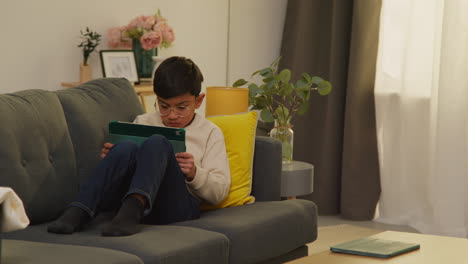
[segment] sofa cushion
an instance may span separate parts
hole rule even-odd
[[[114,78],[109,78],[105,79],[97,79],[73,88],[61,90],[56,92],[61,102],[69,129],[75,152],[78,169],[78,175],[82,181],[87,178],[100,160],[100,149],[107,140],[108,132],[108,125],[109,121],[114,120],[131,122],[138,115],[143,113],[142,107],[133,87],[126,79]]]
[[[295,200],[264,202],[257,202],[253,204],[227,208],[204,212],[200,219],[196,220],[181,222],[175,225],[194,227],[221,233],[226,235],[230,242],[230,258],[229,263],[233,264],[256,263],[284,254],[298,248],[303,245],[314,241],[317,237],[317,209],[315,204],[310,200]]]
[[[121,237],[101,237],[100,232],[104,224],[108,223],[112,214],[108,213],[101,213],[97,217],[84,232],[73,233],[72,235],[62,235],[47,233],[45,224],[41,225],[30,226],[26,229],[3,234],[5,238],[45,242],[105,248],[126,252],[137,256],[146,263],[156,264],[159,263],[169,264],[192,263],[208,263],[219,264],[228,263],[229,245],[228,239],[222,234],[204,230],[189,227],[166,225],[157,226],[155,225],[141,225],[143,229],[138,233],[134,235]]]
[[[252,184],[252,174],[255,140],[255,136],[257,121],[257,112],[253,111],[245,113],[230,115],[208,117],[207,119],[217,125],[223,132],[230,169],[231,183],[229,194],[224,201],[217,205],[203,205],[201,209],[214,209],[241,205],[254,202],[255,198],[251,196]]]
[[[64,263],[71,264],[95,263],[104,264],[141,264],[143,263],[138,257],[124,252],[107,249],[91,247],[51,244],[16,240],[3,240],[3,252],[2,259],[4,263],[38,264]]]
[[[0,95],[0,122],[3,126],[0,130],[0,186],[7,186],[12,188],[23,201],[28,216],[32,223],[39,223],[55,219],[63,208],[67,205],[76,194],[78,189],[78,181],[76,174],[75,156],[67,126],[60,102],[54,92],[40,90],[29,90]]]

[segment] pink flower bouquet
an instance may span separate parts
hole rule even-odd
[[[108,30],[108,45],[112,48],[131,48],[133,39],[139,40],[143,49],[148,50],[156,48],[166,48],[170,47],[175,38],[174,32],[171,26],[169,26],[166,19],[160,15],[160,11],[158,10],[157,14],[150,16],[139,16],[131,20],[127,26],[115,27]]]

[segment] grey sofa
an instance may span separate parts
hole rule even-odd
[[[0,186],[12,187],[22,199],[31,222],[27,229],[3,234],[3,264],[14,263],[214,263],[280,263],[307,255],[307,244],[317,238],[316,206],[313,202],[304,200],[280,200],[280,187],[281,156],[279,143],[266,137],[257,137],[255,147],[253,186],[254,204],[203,212],[200,219],[163,226],[143,225],[140,233],[125,237],[100,237],[100,228],[113,217],[108,213],[99,214],[86,231],[67,235],[49,234],[46,230],[47,223],[56,218],[78,192],[80,183],[87,177],[99,160],[100,149],[107,136],[107,123],[111,120],[132,121],[135,116],[144,112],[131,84],[124,79],[107,79],[94,80],[75,88],[56,91],[30,90],[0,95]]]

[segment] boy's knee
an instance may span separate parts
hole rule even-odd
[[[112,154],[124,154],[124,155],[133,153],[138,149],[138,145],[134,142],[130,141],[123,141],[119,143],[114,145],[114,147],[110,150],[114,153]]]
[[[166,149],[171,146],[170,142],[164,136],[160,135],[151,135],[144,143],[145,145],[149,145],[157,149]]]

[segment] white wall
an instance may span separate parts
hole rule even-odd
[[[79,1],[65,0],[2,0],[0,7],[0,22],[1,34],[0,49],[2,53],[0,64],[0,94],[27,89],[40,89],[53,90],[62,89],[59,83],[77,81],[82,54],[77,45],[80,41],[80,30],[88,26],[103,35],[104,39],[98,49],[106,49],[106,31],[111,27],[125,25],[133,18],[139,15],[149,15],[161,8],[162,15],[168,19],[176,34],[176,40],[171,48],[159,51],[159,55],[164,56],[180,55],[190,57],[200,66],[205,78],[204,86],[232,84],[232,80],[242,77],[247,77],[258,68],[266,66],[278,56],[285,10],[287,0],[259,0],[255,1],[243,0],[140,0],[136,1],[120,0],[83,0]],[[95,51],[90,59],[95,79],[102,76],[99,55]],[[228,26],[229,9],[231,13],[231,27]],[[228,54],[228,31],[230,35]],[[204,106],[200,110],[204,113]]]
[[[281,43],[286,12],[287,0],[231,0],[229,38],[228,77],[227,79],[228,85],[232,85],[235,80],[242,78],[248,80],[253,72],[266,67],[270,65],[280,54]],[[257,77],[254,81],[259,81]]]

